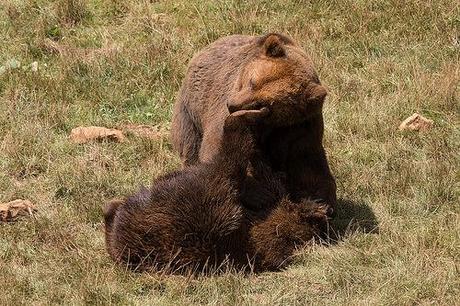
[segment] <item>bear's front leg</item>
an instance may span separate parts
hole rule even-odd
[[[328,216],[332,216],[337,203],[336,188],[335,180],[331,173],[324,148],[322,144],[323,132],[324,127],[322,114],[313,118],[296,129],[293,133],[297,137],[292,137],[288,145],[289,149],[285,161],[289,192],[293,201],[312,200],[325,204],[328,209]]]
[[[289,193],[293,201],[298,202],[304,200],[314,200],[327,206],[327,210],[328,216],[332,216],[337,203],[336,190],[336,185],[335,180],[330,171],[329,168],[324,150],[321,150],[316,152],[305,152],[300,156],[291,160],[287,172]]]
[[[266,108],[252,110],[243,110],[234,112],[226,118],[223,129],[222,145],[219,149],[218,153],[212,160],[213,167],[217,173],[221,174],[219,177],[225,176],[231,178],[233,182],[237,182],[239,190],[243,182],[247,175],[247,169],[250,159],[254,152],[255,146],[253,133],[250,127],[255,125],[268,115],[270,109]]]
[[[293,201],[298,202],[305,200],[314,200],[324,204],[328,207],[328,216],[332,215],[337,202],[336,195],[336,187],[335,180],[330,171],[325,151],[322,144],[323,132],[323,119],[321,114],[309,119],[308,121],[298,125],[277,128],[270,132],[263,145],[263,149],[268,155],[271,165],[274,171],[280,171],[286,173],[286,187],[290,197]]]

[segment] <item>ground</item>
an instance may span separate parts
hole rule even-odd
[[[31,199],[38,207],[36,218],[0,225],[0,304],[44,304],[57,303],[186,305],[191,304],[233,305],[246,304],[284,305],[289,304],[374,305],[455,304],[460,300],[460,159],[459,98],[460,70],[460,7],[457,1],[388,0],[332,1],[205,1],[193,0],[161,1],[83,0],[35,1],[4,0],[0,4],[0,97],[0,203],[19,198]],[[283,272],[244,276],[238,272],[219,276],[191,278],[150,274],[135,274],[113,264],[104,248],[101,205],[109,199],[127,194],[155,177],[179,166],[179,160],[167,138],[151,139],[129,137],[129,141],[121,144],[106,142],[81,145],[72,144],[68,138],[71,129],[81,125],[97,125],[117,128],[124,124],[146,124],[169,128],[174,98],[192,54],[217,38],[234,33],[258,34],[271,31],[289,34],[310,54],[329,93],[325,106],[325,145],[333,172],[337,178],[340,206],[335,226],[340,235],[339,241],[298,251],[294,264]],[[398,132],[398,124],[415,111],[435,121],[433,128],[426,132]],[[38,62],[38,71],[32,71],[33,61]]]

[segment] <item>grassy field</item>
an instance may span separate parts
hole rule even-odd
[[[250,1],[210,1],[188,0],[167,1],[79,0],[1,0],[0,5],[0,109],[0,203],[19,198],[31,199],[39,208],[36,218],[10,224],[0,224],[0,304],[129,304],[176,305],[200,304],[223,305],[257,304],[266,305],[312,304],[349,305],[454,305],[460,302],[460,128],[460,6],[456,0]],[[294,264],[283,272],[246,276],[237,273],[197,278],[132,273],[114,265],[105,252],[101,206],[108,199],[127,194],[155,177],[179,166],[179,160],[168,139],[152,140],[130,137],[129,142],[118,144],[109,142],[75,145],[68,140],[70,129],[82,125],[117,127],[129,123],[169,127],[173,102],[189,61],[194,53],[217,38],[234,33],[259,34],[269,31],[287,33],[300,43],[311,56],[329,93],[325,107],[325,145],[337,183],[341,204],[335,224],[341,235],[339,242],[298,251]],[[416,111],[435,121],[433,128],[425,133],[397,131],[399,123]],[[30,69],[36,60],[39,71]]]

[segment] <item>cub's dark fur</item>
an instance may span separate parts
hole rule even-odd
[[[264,196],[273,198],[268,202],[275,204],[262,211],[254,212],[242,206],[240,199],[241,186],[246,176],[249,159],[255,154],[251,129],[269,111],[265,108],[261,110],[242,110],[229,115],[225,121],[223,132],[224,142],[219,152],[210,162],[198,164],[164,176],[156,180],[151,188],[141,190],[136,194],[122,201],[113,201],[106,205],[104,212],[105,218],[107,250],[113,259],[133,269],[146,270],[166,270],[170,272],[205,271],[218,268],[222,263],[228,262],[239,268],[259,270],[282,268],[288,262],[296,246],[303,244],[322,232],[327,221],[326,208],[314,202],[304,201],[294,204],[284,197],[284,188],[267,167],[260,165],[257,178],[266,184],[272,192]]]

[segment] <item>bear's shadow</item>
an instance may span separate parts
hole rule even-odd
[[[342,240],[352,233],[356,232],[371,233],[379,233],[378,222],[374,213],[367,203],[360,201],[355,201],[347,199],[339,199],[336,210],[336,215],[331,223],[330,230],[331,231],[329,237],[332,241],[329,242],[336,242]]]

